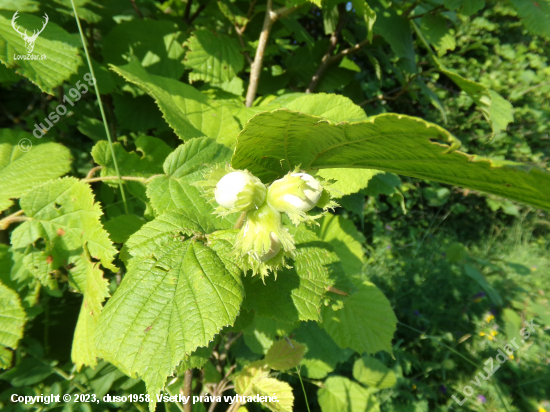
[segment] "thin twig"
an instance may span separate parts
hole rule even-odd
[[[260,36],[259,41],[254,60],[251,66],[250,80],[246,97],[246,107],[251,107],[255,99],[261,72],[262,68],[264,55],[271,28],[277,20],[286,16],[296,10],[298,6],[291,7],[289,8],[283,7],[274,11],[272,10],[273,0],[268,0],[262,30]]]
[[[6,230],[9,226],[9,225],[13,223],[25,221],[30,219],[30,218],[26,216],[22,216],[24,212],[23,210],[19,210],[19,211],[12,214],[0,220],[0,230]]]
[[[189,21],[190,13],[193,0],[187,0],[186,9],[185,7],[184,16],[184,20],[187,24]]]
[[[402,16],[407,17],[413,12],[415,8],[419,5],[420,1],[421,0],[416,0],[403,14]]]
[[[272,0],[267,0],[267,6],[262,30],[260,36],[259,41],[254,60],[251,66],[250,80],[246,97],[246,107],[251,107],[255,99],[261,72],[265,50],[270,30],[276,18],[272,10]]]
[[[245,45],[243,37],[243,33],[246,28],[246,25],[242,27],[235,25],[235,30],[238,36],[241,47],[243,50],[243,54],[250,65],[251,64],[253,63],[253,60],[250,55],[246,49],[246,45]]]
[[[408,19],[415,19],[424,17],[426,15],[431,14],[437,11],[444,9],[445,7],[444,5],[440,5],[429,11],[418,15],[410,16],[409,15]]]
[[[345,8],[339,7],[340,15],[339,21],[337,27],[332,34],[329,42],[329,46],[326,52],[321,61],[321,63],[316,72],[312,78],[305,93],[312,93],[317,86],[319,82],[321,77],[324,73],[328,67],[330,63],[331,57],[335,49],[338,42],[338,38],[342,29],[345,25],[346,21]],[[344,6],[342,4],[338,6]]]
[[[130,0],[134,9],[138,15],[141,19],[144,19],[144,17],[137,5],[135,1],[136,0]]]
[[[118,177],[119,186],[126,214],[129,214],[128,207],[120,173],[119,171],[117,159],[114,152],[113,144],[109,130],[104,109],[102,103],[97,81],[85,41],[83,32],[77,12],[74,0],[71,0],[71,2],[80,34],[83,46],[92,78],[94,79],[94,86],[105,130],[109,143],[111,153],[116,173]]]
[[[188,22],[188,24],[192,24],[193,22],[199,15],[207,6],[207,4],[203,4],[199,6],[199,7],[191,17]]]
[[[184,376],[184,384],[183,393],[184,397],[190,397],[192,389],[192,385],[193,369],[187,369]],[[188,402],[184,404],[184,411],[186,412],[190,412],[192,411],[191,404],[192,403]]]
[[[87,178],[80,180],[85,183],[90,183],[108,180],[116,180],[118,179],[130,181],[137,181],[143,183],[147,183],[148,179],[144,177],[124,176],[105,176],[107,177]]]
[[[92,178],[97,171],[102,169],[104,167],[102,166],[98,166],[91,168],[86,177],[86,179],[88,179]]]
[[[348,55],[356,52],[361,48],[371,42],[367,39],[351,47],[340,52],[332,57],[331,58],[331,63]],[[374,37],[373,35],[373,40],[378,37],[379,37],[379,35],[375,35]]]

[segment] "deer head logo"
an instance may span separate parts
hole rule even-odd
[[[32,36],[27,36],[27,29],[25,32],[21,32],[16,24],[16,20],[19,16],[18,15],[18,11],[16,11],[12,19],[11,24],[15,31],[21,35],[25,42],[25,46],[28,54],[32,53],[34,48],[35,42],[39,35],[45,28],[49,20],[49,16],[45,13],[44,17],[45,21],[41,30],[34,30]]]

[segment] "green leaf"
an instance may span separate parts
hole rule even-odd
[[[29,133],[3,128],[0,132],[0,211],[5,210],[14,203],[9,199],[18,198],[30,189],[47,181],[63,175],[69,171],[71,166],[71,155],[69,149],[60,144],[48,142],[44,140],[37,141]],[[33,145],[28,152],[23,151],[29,144]]]
[[[357,169],[335,168],[328,169],[324,169],[317,171],[316,175],[320,176],[326,180],[336,180],[330,187],[336,191],[338,191],[332,196],[335,198],[340,198],[346,195],[356,193],[365,188],[369,185],[369,183],[374,176],[381,173],[380,171],[371,169]]]
[[[434,55],[423,33],[417,25],[413,22],[413,27],[421,41],[432,55],[432,59],[439,71],[448,77],[467,94],[472,98],[484,116],[491,124],[493,135],[505,130],[508,123],[513,122],[512,105],[495,91],[488,88],[481,84],[465,78],[451,70],[447,69]]]
[[[0,369],[7,369],[11,368],[13,350],[17,349],[19,340],[23,337],[24,327],[26,315],[21,305],[20,299],[17,293],[0,282],[0,306],[2,309],[0,312]]]
[[[318,399],[322,412],[331,412],[335,411],[350,412],[380,412],[379,404],[373,395],[373,389],[367,389],[356,383],[344,377],[334,376],[328,378],[324,383],[324,387],[318,391]]]
[[[223,327],[234,323],[245,293],[239,275],[227,270],[217,254],[200,241],[188,239],[183,241],[168,233],[156,239],[158,247],[147,256],[135,256],[129,261],[128,271],[113,297],[108,302],[99,320],[96,337],[96,346],[99,354],[129,376],[142,378],[152,399],[149,406],[152,412],[156,403],[155,396],[165,385],[166,379],[185,356],[190,354],[200,347],[206,346]],[[150,225],[146,225],[129,239],[129,245],[141,232],[147,233]]]
[[[103,278],[103,272],[99,269],[97,264],[92,263],[88,258],[83,258],[85,272],[83,278],[73,275],[73,279],[78,280],[77,285],[84,296],[75,331],[71,355],[72,360],[76,365],[77,371],[84,365],[95,367],[97,363],[96,357],[98,357],[95,346],[95,339],[96,327],[103,308],[102,303],[109,296],[107,280]],[[79,266],[79,270],[82,270],[82,266]]]
[[[438,56],[443,56],[448,50],[453,51],[456,46],[454,31],[448,27],[448,21],[442,14],[426,14],[421,20],[420,27],[427,41],[435,47],[438,51]]]
[[[130,255],[144,258],[149,257],[159,249],[163,247],[164,243],[168,240],[172,241],[178,237],[185,236],[192,236],[198,233],[202,233],[206,230],[200,226],[199,219],[194,213],[188,212],[181,212],[171,211],[161,215],[146,224],[129,238],[126,245]]]
[[[479,284],[487,294],[493,302],[498,306],[502,306],[503,302],[501,297],[499,293],[494,289],[480,272],[473,266],[469,264],[464,264],[464,269],[465,273]]]
[[[31,253],[27,253],[27,266],[45,285],[54,286],[50,273],[59,267],[78,262],[83,251],[87,249],[92,257],[101,261],[103,266],[113,271],[117,270],[113,263],[114,256],[117,252],[108,237],[99,220],[102,213],[99,204],[94,202],[94,197],[90,186],[74,178],[65,178],[45,183],[22,196],[20,200],[20,205],[26,216],[30,218],[13,231],[11,237],[13,247],[21,252],[31,247]],[[45,241],[45,249],[40,251],[35,244],[41,239]]]
[[[244,341],[250,350],[255,353],[263,355],[267,354],[268,350],[274,345],[277,340],[277,337],[289,336],[296,327],[298,323],[287,323],[279,322],[273,319],[255,315],[250,325],[243,330],[244,336]]]
[[[356,105],[348,98],[344,96],[324,93],[307,94],[293,100],[286,104],[280,103],[282,107],[295,111],[315,116],[323,117],[329,120],[337,123],[345,121],[357,121],[366,120],[367,116],[362,108]]]
[[[283,371],[297,367],[304,355],[306,348],[305,346],[293,340],[290,340],[290,344],[286,339],[281,339],[273,344],[269,349],[264,360],[271,369]]]
[[[353,367],[353,377],[358,381],[364,384],[377,389],[383,389],[393,387],[397,381],[396,373],[390,369],[377,359],[369,356],[364,356],[361,358],[356,360]]]
[[[406,17],[398,15],[395,7],[385,8],[380,0],[371,0],[369,3],[376,13],[376,20],[374,24],[374,32],[382,36],[390,45],[393,51],[399,58],[398,66],[409,73],[415,73],[416,69],[415,52],[411,29],[409,21]]]
[[[178,367],[179,373],[184,374],[187,369],[201,369],[209,360],[212,356],[212,354],[215,344],[219,342],[219,339],[215,339],[210,342],[209,347],[201,347],[196,350],[190,354],[186,356]]]
[[[357,292],[353,294],[345,301],[342,309],[335,311],[328,307],[323,308],[323,321],[322,326],[341,348],[350,348],[360,353],[366,352],[370,355],[382,350],[392,353],[391,341],[396,330],[397,319],[388,300],[380,290],[372,283],[364,281]]]
[[[17,388],[21,388],[28,387],[43,381],[49,376],[54,373],[54,369],[49,365],[40,360],[31,357],[27,357],[14,367],[0,375],[0,379],[7,381],[13,386]]]
[[[294,398],[292,388],[288,383],[272,378],[264,378],[257,382],[253,386],[253,391],[254,395],[275,397],[278,399],[274,402],[265,401],[260,403],[274,412],[292,412],[293,410]]]
[[[274,412],[292,412],[294,399],[291,386],[287,382],[282,382],[276,379],[268,377],[270,369],[266,364],[264,360],[260,360],[251,363],[244,368],[235,380],[235,391],[242,396],[252,397],[246,400],[249,402],[253,400],[252,396],[267,396],[271,397],[276,396],[277,400],[276,402],[265,401],[260,403]]]
[[[533,33],[537,35],[542,35],[548,38],[550,37],[550,27],[548,24],[550,17],[550,0],[542,0],[538,1],[526,0],[510,0],[512,4],[518,12],[518,14],[526,28]]]
[[[235,391],[239,394],[243,396],[247,396],[252,393],[254,384],[260,380],[266,378],[270,372],[270,368],[267,366],[263,360],[259,360],[251,363],[245,367],[243,369],[239,374],[234,381],[235,383]]]
[[[185,66],[193,71],[189,74],[189,80],[192,82],[200,80],[213,83],[221,83],[232,80],[244,67],[244,57],[241,53],[241,48],[237,40],[216,32],[205,29],[194,30],[193,34],[185,44],[189,49],[186,55]]]
[[[343,276],[343,270],[338,258],[327,243],[321,241],[313,232],[302,227],[289,229],[296,242],[295,258],[291,269],[285,268],[279,273],[276,281],[273,276],[266,277],[264,286],[259,277],[245,277],[243,281],[246,289],[246,298],[243,306],[248,309],[254,309],[258,315],[289,323],[299,320],[320,320],[320,311],[322,298],[329,287],[337,284]]]
[[[183,75],[185,68],[182,62],[184,51],[182,44],[186,37],[176,22],[165,20],[137,19],[130,21],[125,21],[115,26],[103,40],[103,55],[106,62],[119,66],[125,64],[129,60],[128,55],[132,54],[137,57],[143,67],[150,73],[155,75],[169,77],[177,80]]]
[[[469,16],[481,10],[485,7],[485,0],[444,0],[443,2],[445,6],[449,9],[458,11],[462,14]]]
[[[80,39],[68,33],[50,20],[36,40],[32,54],[37,57],[45,56],[45,58],[29,60],[15,59],[15,55],[28,55],[24,38],[14,30],[11,24],[14,12],[0,11],[0,61],[9,68],[14,69],[19,74],[27,78],[44,92],[54,96],[54,88],[60,85],[72,75],[76,73],[78,68],[82,63],[79,51]],[[21,32],[38,30],[43,27],[44,19],[36,16],[19,14],[16,22]]]
[[[322,219],[318,220],[319,226],[315,226],[313,229],[319,238],[331,245],[342,264],[344,271],[351,280],[353,278],[360,279],[365,261],[362,245],[365,241],[364,235],[358,231],[356,227],[351,220],[345,219],[341,216],[330,214],[326,214]]]
[[[145,222],[142,219],[135,215],[122,215],[114,217],[105,223],[104,227],[107,231],[111,240],[116,243],[125,243],[132,234],[136,232],[142,227]]]
[[[367,2],[363,0],[352,0],[352,3],[358,16],[362,16],[364,20],[368,30],[367,40],[372,41],[373,37],[373,27],[376,21],[377,16],[375,11],[371,8]]]
[[[467,247],[463,243],[455,242],[450,245],[446,251],[446,257],[449,262],[454,263],[458,263],[462,261],[469,256],[469,252]]]
[[[506,130],[507,124],[514,122],[513,111],[513,105],[501,96],[495,91],[490,89],[489,92],[491,99],[490,116],[493,132],[494,134],[498,133],[503,130]]]
[[[165,175],[153,178],[147,185],[147,194],[156,213],[160,214],[169,211],[189,211],[197,216],[201,226],[205,232],[209,233],[217,229],[229,229],[233,227],[238,216],[232,215],[223,218],[213,214],[214,208],[203,196],[202,192],[191,184],[203,179],[203,172],[206,166],[222,162],[228,158],[230,151],[224,146],[217,144],[213,139],[203,138],[201,139],[193,139],[182,145],[169,155],[164,163],[163,168]]]
[[[121,129],[141,132],[145,133],[151,129],[156,129],[157,132],[169,129],[155,101],[148,95],[140,95],[134,96],[128,93],[112,95],[118,127]]]
[[[218,139],[219,143],[226,145],[230,147],[234,145],[236,137],[240,129],[239,125],[231,113],[230,108],[214,101],[209,100],[206,96],[193,87],[176,80],[147,73],[144,68],[140,66],[138,62],[133,61],[129,64],[119,67],[111,65],[111,69],[128,81],[138,86],[155,100],[168,124],[182,140],[186,141],[192,138],[206,136]]]
[[[293,334],[295,340],[302,343],[306,346],[307,350],[301,362],[301,373],[311,379],[322,379],[329,373],[333,371],[338,363],[345,362],[354,352],[348,349],[341,349],[325,331],[319,328],[317,322],[301,322],[299,327]]]
[[[466,154],[455,150],[460,144],[458,140],[443,128],[420,119],[403,115],[385,114],[374,116],[363,122],[332,124],[321,118],[280,109],[272,112],[259,113],[248,122],[239,136],[239,141],[232,159],[232,167],[239,169],[247,169],[265,182],[270,182],[281,177],[298,166],[307,171],[329,168],[360,168],[377,169],[418,178],[437,181],[483,191],[526,203],[550,210],[550,191],[546,190],[550,182],[550,172],[533,166],[506,161],[497,161]]]

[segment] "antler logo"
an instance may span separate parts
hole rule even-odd
[[[32,54],[35,44],[35,42],[40,34],[45,28],[49,20],[49,16],[45,13],[44,17],[45,21],[41,30],[34,30],[32,36],[27,36],[27,29],[25,32],[21,32],[16,24],[16,20],[19,16],[18,15],[18,11],[16,11],[12,19],[11,24],[15,31],[21,35],[25,42],[25,46],[28,54]]]

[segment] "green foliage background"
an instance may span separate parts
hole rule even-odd
[[[57,402],[39,405],[39,410],[132,411],[274,411],[549,411],[550,280],[550,159],[549,0],[395,0],[264,0],[113,0],[0,0],[0,370],[0,408],[20,412],[37,406],[11,402],[12,395],[94,394],[99,402]],[[196,185],[210,166],[225,163],[251,172],[268,184],[297,167],[331,182],[340,207],[309,227],[284,223],[296,240],[297,251],[290,267],[263,281],[243,272],[233,254],[238,216],[218,217]],[[189,405],[155,400],[157,395],[277,395],[280,401],[231,406],[225,401]],[[542,325],[490,379],[475,383],[487,360],[514,338],[520,340],[524,320]],[[23,60],[15,56],[27,54],[25,40],[11,27],[15,11],[22,31],[40,29],[45,13],[51,19],[36,41],[33,54],[48,56],[43,60]],[[106,396],[150,395],[151,401],[119,402]],[[100,96],[99,104],[82,40],[86,43]],[[462,406],[463,390],[469,384],[476,391]],[[72,5],[76,5],[84,38],[79,32]],[[55,115],[61,104],[68,113]]]

